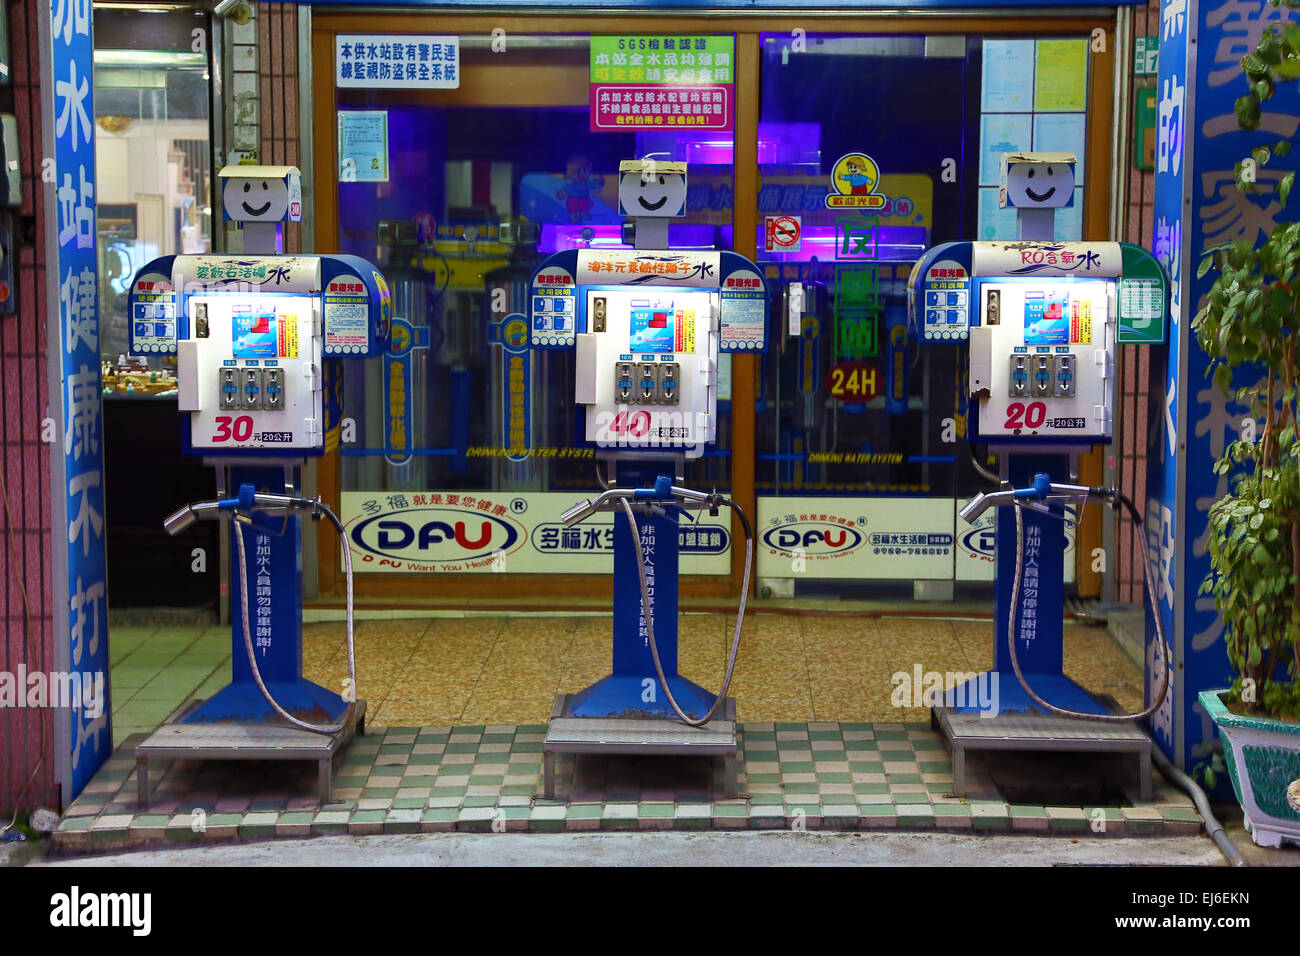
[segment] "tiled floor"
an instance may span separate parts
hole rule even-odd
[[[371,726],[420,726],[545,723],[558,692],[576,692],[609,672],[609,617],[513,617],[364,620],[356,625],[358,695],[369,702]],[[922,670],[956,674],[984,670],[992,665],[992,624],[962,621],[807,617],[762,613],[747,616],[732,690],[741,721],[874,721],[929,720],[925,710],[894,708],[892,675]],[[114,629],[112,687],[116,744],[132,733],[152,728],[186,698],[207,696],[230,680],[230,632],[216,628]],[[1141,698],[1141,675],[1102,629],[1070,625],[1065,640],[1066,671],[1091,690],[1112,695],[1125,707],[1135,707]],[[723,675],[734,619],[722,614],[682,614],[680,621],[680,672],[706,688],[717,689]],[[340,692],[347,674],[344,624],[332,621],[304,626],[304,671],[307,677]]]
[[[958,621],[805,617],[766,613],[748,617],[733,688],[741,722],[740,798],[724,800],[709,761],[602,757],[560,758],[557,801],[541,800],[541,746],[554,695],[578,690],[607,673],[609,662],[609,618],[482,617],[367,620],[356,627],[359,695],[369,701],[368,735],[355,741],[336,764],[335,803],[319,805],[312,765],[175,762],[154,767],[154,805],[136,806],[131,735],[151,729],[183,700],[206,696],[230,680],[230,634],[226,628],[113,629],[112,636],[116,752],[66,814],[53,843],[59,852],[78,852],[162,842],[339,833],[391,833],[435,830],[821,827],[845,829],[892,827],[1124,835],[1197,832],[1201,824],[1188,799],[1157,778],[1155,800],[1138,806],[1112,792],[1093,801],[1058,796],[1056,805],[1007,803],[1001,796],[1033,780],[1060,778],[1062,794],[1096,777],[1091,768],[1069,763],[1065,769],[971,762],[969,799],[953,797],[951,764],[924,708],[896,708],[890,703],[895,673],[979,671],[992,663],[991,624]],[[1082,683],[1133,708],[1141,696],[1141,676],[1102,630],[1067,627],[1066,670]],[[680,648],[681,672],[707,687],[718,687],[733,621],[724,614],[682,614]],[[303,670],[322,685],[339,688],[347,674],[342,623],[306,625]]]
[[[74,853],[172,842],[346,833],[369,834],[453,830],[504,830],[828,828],[849,830],[887,828],[1030,832],[1110,836],[1196,833],[1202,824],[1187,798],[1158,779],[1154,802],[1140,805],[1074,805],[1012,804],[998,798],[986,777],[976,775],[974,795],[964,800],[951,796],[952,769],[937,735],[922,723],[750,722],[741,729],[741,797],[722,800],[708,760],[594,758],[561,759],[557,801],[540,799],[543,725],[392,727],[356,740],[336,768],[335,802],[321,807],[314,792],[313,766],[175,762],[152,772],[156,795],[147,811],[136,805],[130,745],[118,751],[67,813],[53,839],[56,852]]]
[[[183,701],[193,697],[207,697],[230,682],[231,633],[227,627],[192,627],[158,628],[114,626],[110,633],[111,678],[110,683],[115,747],[131,734],[153,729]]]

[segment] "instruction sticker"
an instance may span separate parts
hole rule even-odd
[[[764,281],[755,271],[745,269],[734,272],[725,278],[722,285],[719,321],[720,350],[724,352],[763,351],[766,345],[766,294]]]
[[[282,315],[278,317],[278,356],[284,358],[298,358],[298,323],[297,314],[292,315]]]
[[[1071,301],[1070,344],[1090,345],[1092,341],[1092,302],[1087,299]]]
[[[691,309],[684,310],[678,309],[676,313],[676,331],[675,352],[680,353],[695,353],[695,310]]]
[[[367,302],[352,302],[345,299],[327,299],[324,307],[325,321],[325,346],[330,349],[339,349],[346,352],[357,352],[364,351],[368,344],[368,332],[369,310]]]

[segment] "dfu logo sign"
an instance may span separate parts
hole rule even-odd
[[[386,508],[373,500],[367,512],[348,522],[348,537],[354,552],[360,554],[360,570],[449,571],[472,570],[510,553],[526,543],[527,529],[508,514],[506,508],[491,499],[439,494],[437,504],[430,501],[435,495],[412,495],[392,494]]]
[[[801,521],[771,528],[762,534],[762,542],[774,553],[794,555],[799,548],[808,558],[831,557],[851,552],[863,544],[864,538],[859,531],[843,524],[817,521]]]

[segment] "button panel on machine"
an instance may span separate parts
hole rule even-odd
[[[664,448],[684,450],[689,458],[700,453],[705,443],[715,441],[719,295],[715,290],[650,287],[586,289],[585,332],[578,335],[575,368],[575,398],[586,409],[586,438],[603,448]]]
[[[311,295],[217,293],[194,294],[187,298],[188,330],[178,342],[178,408],[190,414],[190,447],[214,451],[260,449],[317,451],[322,445],[323,398],[321,377],[322,341],[319,298]]]
[[[1115,341],[1115,282],[1046,277],[1037,281],[982,279],[979,286],[981,321],[971,336],[971,386],[979,397],[978,431],[982,438],[1045,438],[1070,442],[1109,438],[1112,424],[1112,383]]]

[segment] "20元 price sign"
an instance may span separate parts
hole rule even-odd
[[[724,131],[733,129],[735,44],[733,36],[699,36],[657,35],[653,36],[592,36],[590,43],[590,128],[592,132],[685,127]]]

